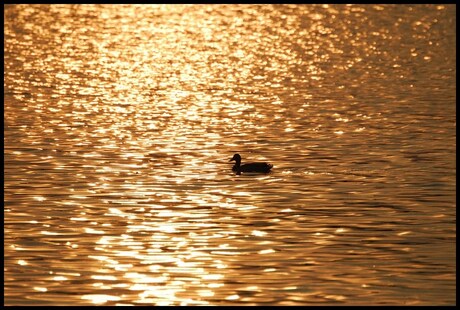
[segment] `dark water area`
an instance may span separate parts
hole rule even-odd
[[[456,305],[456,5],[368,5],[4,5],[4,305],[441,305]],[[275,165],[270,174],[243,173],[236,176],[229,161],[235,153],[242,154],[243,162],[260,161]]]

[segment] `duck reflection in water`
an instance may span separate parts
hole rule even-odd
[[[274,165],[263,162],[260,162],[248,163],[241,165],[241,161],[242,159],[240,155],[238,154],[234,154],[234,155],[230,161],[235,161],[235,165],[231,169],[238,175],[240,175],[242,171],[243,172],[253,172],[266,173],[270,172],[270,171],[273,166]]]

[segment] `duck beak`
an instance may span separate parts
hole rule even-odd
[[[233,158],[229,160],[229,162],[235,160],[234,158]]]

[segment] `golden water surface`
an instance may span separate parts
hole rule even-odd
[[[5,5],[4,10],[4,301],[6,305],[450,305],[456,304],[455,114],[456,64],[456,5]],[[275,165],[271,174],[233,174],[228,160],[238,151],[245,161],[266,161]]]

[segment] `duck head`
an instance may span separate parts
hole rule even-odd
[[[241,156],[238,154],[234,154],[234,156],[228,161],[233,161],[233,160],[237,162],[237,163],[240,162],[241,162]]]

